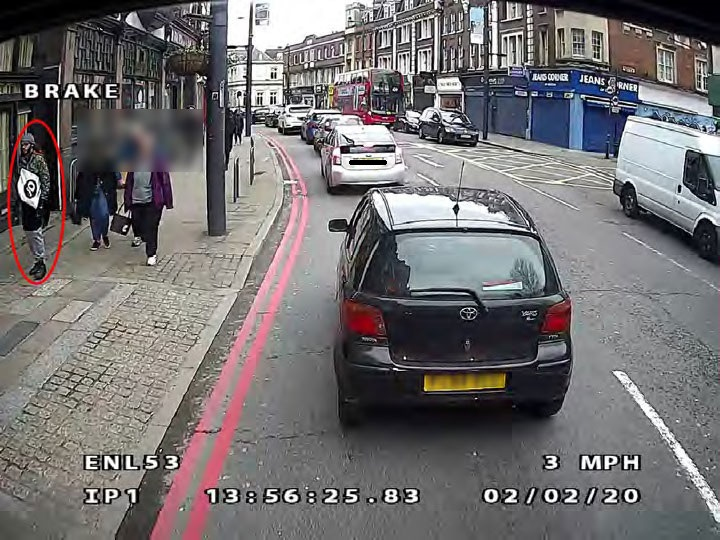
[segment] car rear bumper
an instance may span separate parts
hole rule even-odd
[[[525,365],[514,367],[482,368],[462,370],[447,370],[400,367],[388,359],[387,349],[363,347],[351,353],[353,358],[345,358],[335,349],[335,370],[338,383],[350,399],[367,405],[404,404],[445,404],[484,401],[502,401],[515,403],[546,402],[562,398],[569,387],[573,365],[572,354],[565,346],[559,357],[546,357]],[[423,379],[425,374],[444,374],[452,373],[506,373],[506,388],[502,390],[493,390],[450,392],[424,392]]]
[[[478,142],[479,135],[475,134],[471,135],[470,138],[466,138],[461,134],[452,133],[446,132],[445,136],[447,141],[450,142],[465,144],[473,144]]]
[[[355,169],[347,169],[337,166],[333,166],[330,178],[330,184],[332,187],[342,185],[373,185],[396,184],[404,183],[407,169],[404,163],[398,164],[388,169],[369,170]]]
[[[300,132],[302,128],[302,124],[298,123],[299,124],[289,123],[285,123],[284,125],[284,129],[288,131],[296,131]]]

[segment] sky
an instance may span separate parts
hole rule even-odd
[[[255,0],[269,2],[270,26],[255,26],[253,43],[260,49],[274,48],[300,42],[309,34],[321,35],[335,31],[344,30],[345,6],[351,0]],[[243,45],[247,44],[248,30],[249,0],[229,0],[228,15],[228,45]]]

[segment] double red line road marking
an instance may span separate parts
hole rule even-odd
[[[183,530],[177,519],[181,508],[187,500],[190,505],[190,513],[182,536],[183,540],[198,540],[202,538],[210,507],[208,499],[204,491],[217,485],[236,430],[242,415],[245,399],[252,383],[254,373],[267,341],[302,244],[308,219],[308,201],[306,185],[296,165],[284,148],[272,138],[267,138],[295,182],[291,187],[292,199],[289,220],[280,244],[228,355],[220,375],[206,404],[204,412],[175,475],[169,492],[159,513],[150,540],[165,540],[178,537],[176,532]],[[229,400],[219,433],[211,434],[211,428],[224,403]],[[201,479],[195,493],[191,494],[194,476],[197,471],[201,471]],[[256,333],[251,335],[268,296],[267,305]],[[203,470],[202,456],[209,451],[210,455]],[[239,373],[235,374],[241,359],[245,358]],[[279,272],[280,276],[274,288],[275,275]],[[248,344],[247,354],[242,354]],[[289,253],[284,256],[290,244]]]

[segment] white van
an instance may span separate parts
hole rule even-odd
[[[641,211],[647,211],[662,218],[692,235],[699,254],[709,260],[717,260],[720,211],[718,207],[720,175],[720,135],[705,133],[695,129],[646,118],[631,116],[627,121],[621,140],[613,190],[618,195],[625,214],[631,218],[636,218]]]

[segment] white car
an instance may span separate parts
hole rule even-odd
[[[375,186],[404,184],[407,170],[401,149],[397,145],[391,131],[384,126],[378,125],[338,125],[327,137],[321,150],[321,173],[326,182],[327,192],[333,194],[340,185]]]
[[[311,110],[311,106],[300,104],[295,105],[286,105],[278,118],[278,132],[284,135],[294,131],[300,132],[304,120]]]

